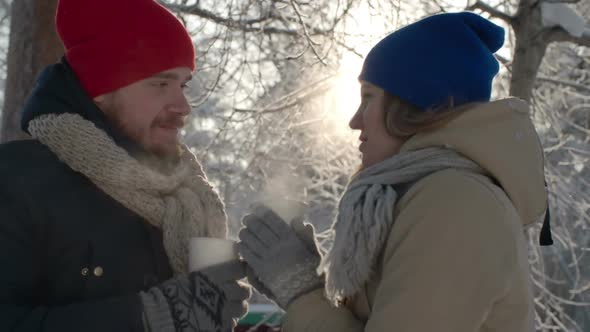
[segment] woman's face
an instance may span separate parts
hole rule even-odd
[[[361,104],[349,123],[350,129],[360,130],[360,134],[359,139],[361,142],[359,149],[362,154],[362,167],[366,168],[385,160],[398,153],[405,139],[391,136],[386,129],[384,111],[385,92],[380,88],[368,82],[361,81]]]

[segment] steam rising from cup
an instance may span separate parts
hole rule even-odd
[[[265,205],[270,208],[284,220],[289,223],[294,219],[302,216],[305,212],[307,206],[301,197],[304,191],[304,183],[293,174],[285,171],[270,179],[265,187],[259,194],[254,203]]]

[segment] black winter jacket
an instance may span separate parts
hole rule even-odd
[[[171,277],[172,271],[163,247],[161,230],[157,229],[104,193],[84,176],[72,170],[43,145],[34,140],[7,143],[0,145],[0,267],[0,331],[41,331],[50,332],[89,331],[142,331],[142,309],[138,293]],[[42,114],[53,113],[78,113],[111,135],[117,143],[133,154],[141,152],[139,148],[109,127],[103,114],[81,88],[65,61],[45,69],[23,111],[22,126],[25,131],[29,121]]]

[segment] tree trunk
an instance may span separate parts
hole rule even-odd
[[[554,42],[571,42],[576,44],[590,47],[590,35],[587,33],[582,36],[572,36],[562,28],[556,27],[543,27],[541,6],[540,1],[528,0],[521,0],[519,4],[519,8],[514,18],[511,19],[511,24],[514,30],[516,40],[513,61],[510,94],[521,98],[527,101],[531,100],[538,72],[547,49],[550,44]]]
[[[541,15],[540,6],[534,5],[526,9],[522,8],[514,19],[513,25],[515,36],[515,49],[513,59],[512,74],[510,88],[510,95],[518,97],[528,101],[531,99],[538,71],[549,43],[544,37]]]
[[[28,95],[34,86],[37,75],[46,66],[57,61],[63,53],[63,47],[55,30],[54,19],[58,0],[13,0],[11,12],[11,20],[10,41],[7,59],[7,73],[4,104],[2,115],[2,126],[0,134],[0,141],[4,142],[28,137],[20,128],[20,111]]]

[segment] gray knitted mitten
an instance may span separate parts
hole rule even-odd
[[[315,272],[320,260],[318,252],[307,243],[307,239],[303,240],[294,229],[285,223],[278,215],[268,208],[263,206],[257,206],[252,214],[243,217],[243,223],[246,227],[240,231],[239,236],[238,251],[249,266],[254,275],[249,274],[249,280],[252,285],[284,309],[296,298],[315,289],[323,287],[324,280]]]
[[[161,332],[229,332],[236,326],[238,319],[245,315],[247,308],[246,300],[250,297],[251,291],[249,287],[236,281],[245,277],[245,263],[234,261],[214,266],[192,273],[188,277],[184,276],[171,279],[140,294],[144,312],[144,322],[146,331]]]

